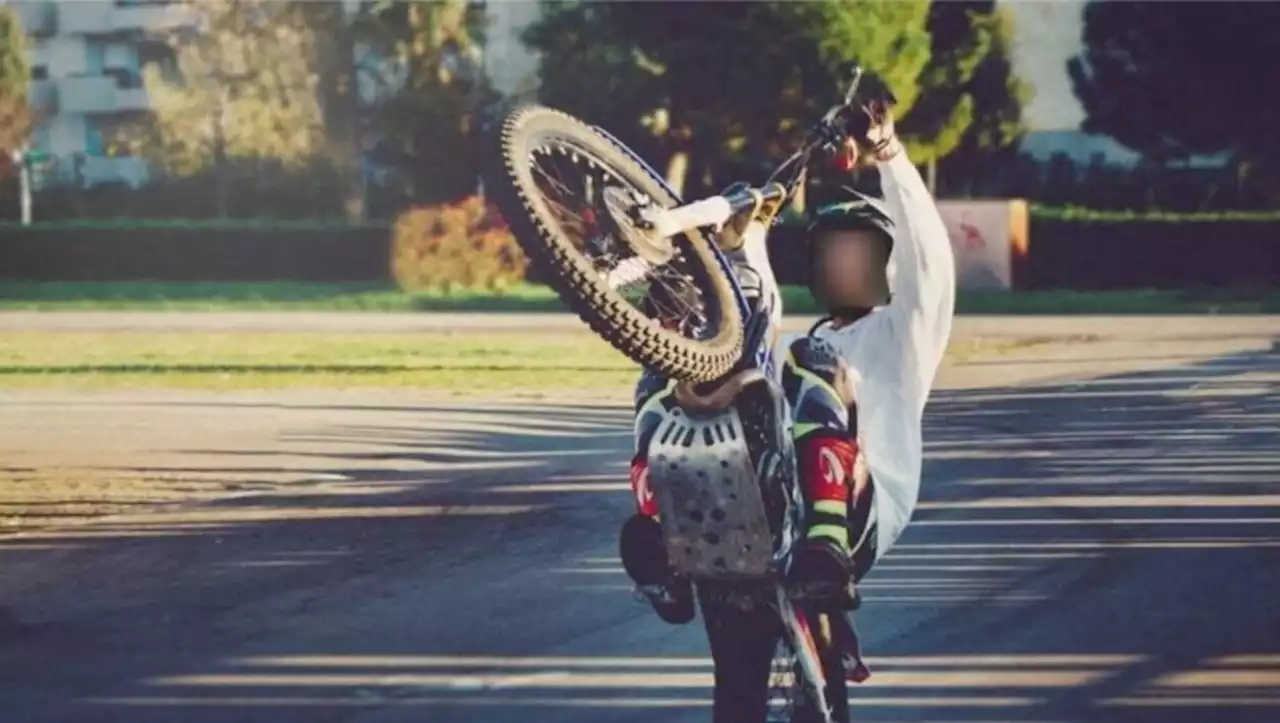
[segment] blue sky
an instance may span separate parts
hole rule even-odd
[[[1067,60],[1081,51],[1084,0],[997,0],[1003,5],[1010,7],[1015,17],[1016,28],[1013,58],[1017,71],[1035,90],[1035,97],[1025,110],[1027,120],[1033,130],[1076,130],[1084,116],[1083,110],[1072,92],[1066,69]]]

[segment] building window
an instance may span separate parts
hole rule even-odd
[[[91,40],[86,41],[86,74],[91,75],[99,75],[103,73],[105,68],[105,44]]]
[[[135,89],[143,87],[142,77],[139,72],[131,69],[123,68],[109,68],[103,74],[116,80],[116,87],[120,89]]]
[[[156,67],[163,79],[169,84],[178,84],[181,79],[174,49],[166,43],[160,42],[143,42],[138,44],[137,51],[138,67],[142,73],[149,66]]]
[[[48,151],[51,147],[51,132],[47,123],[41,123],[34,128],[32,135],[32,146],[37,149]]]
[[[86,141],[85,146],[87,155],[92,156],[101,156],[105,155],[105,145],[102,130],[96,122],[92,119],[86,118],[85,129],[86,127]]]

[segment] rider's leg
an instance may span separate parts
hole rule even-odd
[[[718,601],[713,585],[710,590],[701,587],[698,594],[713,662],[714,677],[712,723],[742,723],[763,721],[767,718],[773,662],[778,640],[784,633],[779,616],[767,605],[744,608]]]
[[[824,591],[844,589],[850,580],[862,577],[875,559],[872,508],[873,486],[861,463],[856,438],[856,413],[852,399],[847,397],[844,377],[849,371],[838,354],[828,343],[806,336],[792,343],[783,370],[783,385],[791,408],[802,495],[805,499],[807,526],[805,538],[796,551],[791,574],[797,582],[815,585]]]
[[[683,624],[693,619],[695,613],[692,588],[688,581],[672,576],[660,527],[657,518],[658,510],[649,485],[648,450],[651,439],[666,410],[674,404],[673,387],[669,380],[646,370],[639,380],[636,390],[635,452],[630,465],[630,483],[636,502],[636,512],[624,523],[620,536],[620,556],[624,569],[664,621],[675,624]]]

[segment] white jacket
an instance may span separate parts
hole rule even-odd
[[[901,535],[912,515],[919,496],[923,461],[922,415],[950,336],[955,302],[955,263],[948,233],[920,174],[903,152],[880,166],[886,210],[895,224],[894,245],[888,268],[892,295],[890,302],[856,323],[840,329],[820,328],[814,335],[831,343],[853,370],[849,377],[857,407],[859,444],[876,485],[875,519],[878,526],[877,555],[883,556]],[[754,223],[746,235],[743,251],[749,264],[763,277],[765,293],[773,297],[776,322],[781,320],[781,304],[765,245],[764,227]]]

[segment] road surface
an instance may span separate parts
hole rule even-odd
[[[388,333],[458,331],[585,331],[585,325],[575,316],[565,313],[426,313],[275,311],[222,312],[218,311],[5,311],[0,311],[0,331],[34,330],[51,331],[294,331],[345,333]],[[1209,338],[1274,337],[1280,329],[1280,318],[1273,316],[1008,316],[965,315],[955,318],[955,333],[960,336],[1004,337],[1053,336],[1072,337],[1101,334],[1130,341],[1156,337]],[[788,332],[805,331],[818,317],[789,316],[783,325]]]
[[[402,396],[301,394],[269,397],[117,393],[77,397],[38,393],[6,394],[0,412],[8,473],[45,463],[22,457],[84,448],[83,467],[239,480],[229,500],[134,513],[0,538],[0,716],[2,722],[512,723],[706,720],[710,669],[699,627],[667,627],[631,599],[614,551],[615,528],[631,508],[624,480],[630,419],[620,406],[435,402]],[[1194,330],[1173,330],[1163,340],[1052,351],[949,369],[927,417],[927,484],[915,524],[865,583],[861,626],[875,674],[853,697],[858,721],[1185,722],[1280,721],[1280,349],[1261,333],[1188,348]]]

